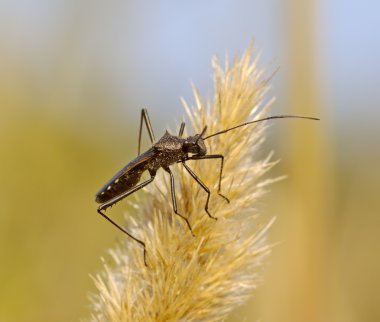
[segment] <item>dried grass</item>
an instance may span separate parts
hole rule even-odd
[[[217,194],[219,161],[213,160],[189,161],[188,165],[212,191],[209,210],[218,220],[209,219],[204,209],[207,194],[180,165],[171,166],[176,179],[178,210],[189,219],[196,237],[192,236],[184,222],[173,213],[170,192],[170,181],[166,172],[160,170],[154,182],[138,195],[134,205],[139,219],[129,218],[127,229],[146,243],[148,268],[144,264],[142,247],[126,237],[111,251],[112,263],[104,263],[104,271],[94,278],[99,293],[92,297],[93,314],[91,321],[221,321],[235,308],[249,297],[260,281],[260,265],[271,250],[265,239],[271,222],[261,226],[257,219],[258,211],[254,208],[270,180],[263,181],[262,176],[274,165],[269,156],[263,160],[256,160],[255,156],[264,138],[265,122],[250,125],[207,140],[208,153],[220,153],[226,155],[222,191],[232,202],[227,202]],[[208,126],[207,135],[249,120],[264,117],[272,101],[263,107],[263,99],[268,90],[267,79],[263,78],[263,70],[258,69],[257,60],[252,61],[252,47],[240,58],[222,68],[217,58],[212,61],[214,76],[214,98],[210,101],[205,101],[194,87],[195,107],[183,102],[190,123],[186,124],[188,134],[200,133],[204,126]]]

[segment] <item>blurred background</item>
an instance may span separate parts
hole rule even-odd
[[[272,82],[271,95],[278,97],[272,113],[318,115],[323,121],[311,126],[309,122],[283,121],[271,123],[263,153],[273,150],[281,161],[270,176],[288,174],[288,179],[274,185],[259,206],[265,218],[278,217],[270,236],[272,242],[279,242],[263,270],[263,284],[254,294],[251,301],[231,314],[229,321],[346,321],[380,321],[380,268],[379,247],[380,209],[378,193],[380,187],[379,108],[380,43],[378,38],[380,2],[344,0],[304,1],[300,0],[202,1],[73,1],[22,0],[0,2],[0,321],[76,321],[89,315],[88,295],[95,290],[89,275],[97,273],[102,267],[100,259],[121,235],[97,214],[93,195],[115,172],[136,154],[140,108],[148,107],[157,137],[161,135],[166,127],[174,128],[183,114],[179,98],[192,102],[190,81],[194,82],[205,96],[212,96],[211,57],[216,54],[222,58],[241,54],[254,38],[257,53],[262,52],[261,65],[268,67],[268,76],[280,66]]]

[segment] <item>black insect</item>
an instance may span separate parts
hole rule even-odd
[[[132,235],[126,230],[107,216],[104,212],[107,208],[115,204],[124,198],[141,189],[151,183],[154,179],[159,168],[163,168],[170,175],[171,185],[171,195],[174,213],[184,220],[193,236],[194,235],[188,219],[178,212],[175,191],[174,177],[169,166],[180,162],[188,172],[207,193],[207,199],[205,205],[205,211],[209,217],[215,220],[218,219],[211,215],[208,208],[210,197],[210,190],[187,165],[185,161],[192,160],[219,159],[220,164],[218,190],[218,194],[228,202],[228,198],[221,194],[221,185],[223,172],[224,158],[223,154],[207,154],[207,150],[204,141],[210,138],[250,124],[272,119],[287,118],[300,118],[318,120],[317,118],[291,115],[286,115],[272,116],[244,123],[228,129],[203,137],[207,129],[206,125],[200,134],[184,138],[182,137],[186,123],[182,122],[181,124],[178,136],[172,135],[166,131],[162,138],[156,141],[147,111],[144,108],[141,112],[138,146],[138,156],[130,162],[110,179],[99,191],[96,195],[96,202],[101,204],[98,208],[98,213],[131,238],[143,246],[144,252],[144,261],[146,266],[146,248],[145,243]],[[142,128],[144,121],[147,128],[150,139],[153,146],[141,154],[140,153]],[[150,175],[150,179],[138,184],[144,171],[148,171]]]

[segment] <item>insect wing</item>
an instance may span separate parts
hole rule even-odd
[[[103,192],[118,179],[125,174],[131,171],[138,166],[148,161],[154,156],[156,152],[154,148],[151,148],[139,155],[134,159],[131,161],[119,171],[106,183],[104,185],[98,192],[96,195],[98,196],[99,195]]]

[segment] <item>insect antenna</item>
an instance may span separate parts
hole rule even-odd
[[[238,128],[241,127],[251,124],[259,122],[273,119],[290,118],[308,119],[311,120],[320,120],[319,118],[303,116],[295,115],[279,115],[275,116],[271,116],[256,120],[248,122],[246,122],[228,129],[217,132],[210,135],[202,139],[206,140],[212,137],[225,133]],[[205,131],[206,127],[202,132],[202,133],[198,139],[202,136]]]
[[[202,137],[206,131],[207,130],[207,126],[205,126],[201,133],[198,137],[196,141],[195,142],[196,145],[201,137],[202,139]]]

